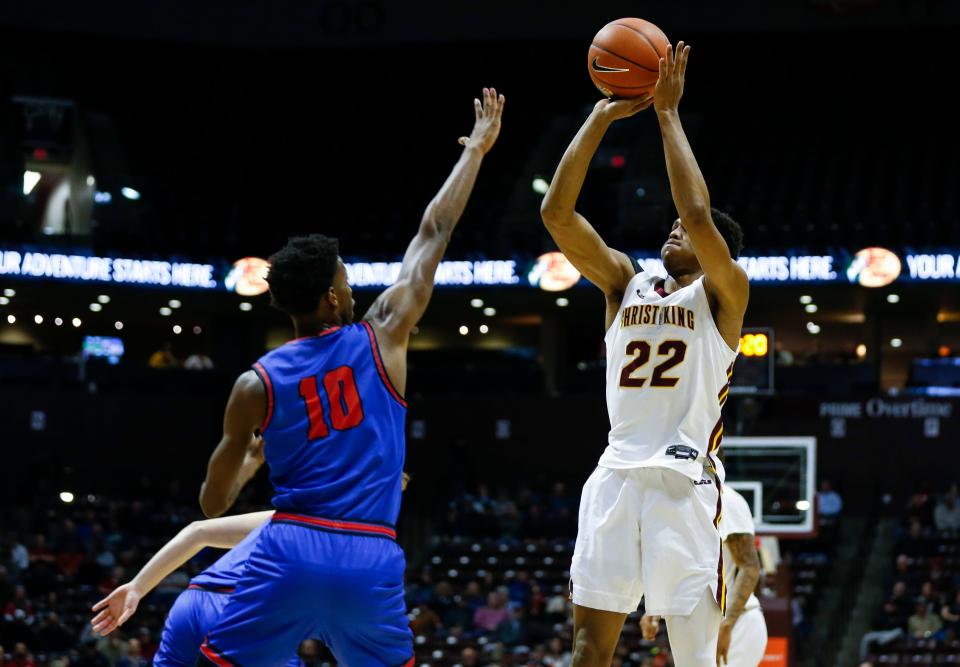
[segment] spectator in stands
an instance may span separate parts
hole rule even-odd
[[[36,647],[39,651],[46,652],[59,652],[66,651],[74,647],[75,638],[72,632],[61,623],[57,614],[52,611],[48,613],[46,618],[37,632],[37,640]]]
[[[525,570],[520,570],[507,586],[509,599],[511,603],[522,605],[526,605],[530,598],[531,588],[529,572]]]
[[[880,613],[874,623],[875,627],[879,630],[890,630],[904,627],[910,615],[913,605],[910,599],[906,583],[898,580],[894,585],[892,593],[882,607]]]
[[[522,607],[518,607],[511,612],[497,627],[496,632],[496,638],[505,645],[511,647],[519,645],[525,642],[526,638],[526,626],[524,616],[524,611]]]
[[[917,639],[922,639],[929,638],[942,629],[942,623],[939,616],[930,613],[930,605],[929,601],[923,598],[918,598],[915,605],[915,612],[908,620],[908,631],[909,635]]]
[[[943,605],[940,614],[942,620],[944,624],[944,629],[950,633],[955,640],[960,634],[960,590],[957,590],[953,601]]]
[[[126,654],[115,663],[115,667],[147,667],[148,663],[143,657],[141,647],[139,640],[135,638],[130,638],[126,645]]]
[[[468,583],[464,593],[464,598],[467,604],[473,612],[479,609],[483,604],[483,598],[479,583],[475,580]]]
[[[459,664],[463,667],[478,667],[479,663],[477,651],[474,648],[468,647],[463,649],[461,656],[461,660]]]
[[[154,352],[149,359],[148,363],[151,368],[158,369],[166,369],[179,367],[180,363],[174,354],[172,346],[170,342],[165,342],[160,349]]]
[[[463,631],[469,632],[472,628],[473,624],[473,617],[476,610],[471,608],[466,597],[462,595],[459,595],[454,598],[454,605],[448,609],[442,618],[443,623],[445,627],[450,629],[459,628]]]
[[[443,627],[440,616],[429,607],[425,602],[421,602],[416,608],[413,613],[413,618],[410,623],[411,629],[415,635],[420,636],[432,637],[435,632]]]
[[[9,562],[13,569],[15,575],[29,567],[29,553],[27,549],[19,540],[17,534],[11,534],[8,538],[6,545],[6,550],[9,555]]]
[[[910,520],[908,532],[898,543],[896,547],[897,553],[915,558],[928,556],[932,554],[932,547],[928,540],[927,531],[921,521],[917,517]]]
[[[542,660],[543,664],[547,667],[569,667],[572,659],[572,655],[570,651],[564,650],[564,646],[562,642],[559,638],[554,637],[548,643],[547,650]]]
[[[958,503],[958,492],[957,485],[952,485],[948,491],[941,499],[934,511],[934,524],[937,530],[943,532],[955,532],[960,530],[960,503]]]
[[[920,484],[916,491],[912,495],[907,506],[907,516],[912,520],[917,520],[924,526],[931,526],[933,523],[933,507],[927,483]]]
[[[188,370],[212,370],[214,366],[212,359],[202,352],[197,352],[188,356],[184,363],[184,368]]]
[[[97,650],[97,642],[94,638],[83,643],[80,654],[76,662],[71,661],[70,667],[110,667],[110,664],[106,657]]]
[[[432,597],[430,601],[430,606],[437,614],[441,619],[445,616],[449,610],[455,606],[454,593],[453,588],[450,582],[446,580],[442,580],[435,585]]]
[[[487,602],[485,606],[479,608],[474,615],[473,621],[477,628],[491,632],[495,631],[499,624],[509,616],[510,612],[503,603],[501,596],[496,592],[490,592],[487,597]]]
[[[830,481],[826,480],[822,480],[817,497],[819,513],[821,517],[830,518],[834,518],[839,515],[843,507],[842,497],[833,489]]]
[[[22,642],[19,642],[14,645],[14,649],[11,656],[11,660],[6,663],[6,667],[35,667],[35,662],[34,657],[27,648],[26,644]]]

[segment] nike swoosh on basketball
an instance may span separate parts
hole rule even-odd
[[[599,72],[630,72],[629,68],[614,68],[601,65],[598,62],[599,56],[595,56],[592,62],[592,70]]]

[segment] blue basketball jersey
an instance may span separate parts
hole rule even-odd
[[[240,577],[244,566],[259,536],[267,522],[263,523],[252,531],[240,542],[210,566],[192,579],[190,583],[191,587],[214,591],[222,591],[233,588]]]
[[[262,429],[265,445],[265,456],[276,493],[273,502],[278,511],[294,512],[331,519],[343,519],[395,525],[400,510],[401,478],[404,463],[406,403],[388,379],[371,324],[364,323],[328,329],[315,336],[294,340],[261,357],[254,367],[264,384],[268,399],[267,413]]]

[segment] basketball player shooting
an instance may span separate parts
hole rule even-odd
[[[319,638],[331,649],[339,664],[390,667],[413,665],[413,640],[406,614],[403,580],[406,565],[394,528],[399,513],[405,445],[406,354],[411,331],[423,315],[431,297],[438,265],[469,199],[485,154],[495,145],[500,129],[504,98],[491,88],[474,102],[475,125],[453,170],[425,211],[417,233],[407,249],[396,282],[376,299],[360,324],[354,324],[352,293],[336,240],[318,234],[294,239],[272,256],[267,280],[273,305],[290,316],[297,338],[265,355],[238,379],[226,407],[223,438],[211,456],[200,499],[205,514],[215,517],[231,507],[245,478],[245,457],[261,432],[277,509],[254,543],[235,591],[200,648],[198,664],[281,667],[304,638]]]
[[[677,667],[712,667],[725,598],[719,533],[721,465],[713,455],[722,440],[721,408],[726,396],[748,298],[748,279],[735,260],[742,246],[742,231],[732,219],[711,207],[708,190],[680,122],[678,104],[682,95],[690,49],[681,43],[660,60],[659,75],[652,97],[598,102],[562,158],[541,209],[543,221],[562,252],[606,296],[607,403],[611,426],[607,447],[582,492],[577,540],[571,570],[571,589],[574,606],[574,667],[605,667],[610,664],[627,614],[636,610],[643,596],[649,614],[665,617]],[[659,122],[673,198],[679,216],[660,252],[668,277],[647,274],[626,254],[610,248],[575,206],[591,160],[610,124],[638,113],[653,104]]]

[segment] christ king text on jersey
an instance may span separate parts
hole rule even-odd
[[[629,306],[624,308],[621,318],[621,328],[636,326],[655,326],[667,324],[680,327],[685,327],[691,330],[695,330],[694,312],[682,306],[662,306],[649,304]]]

